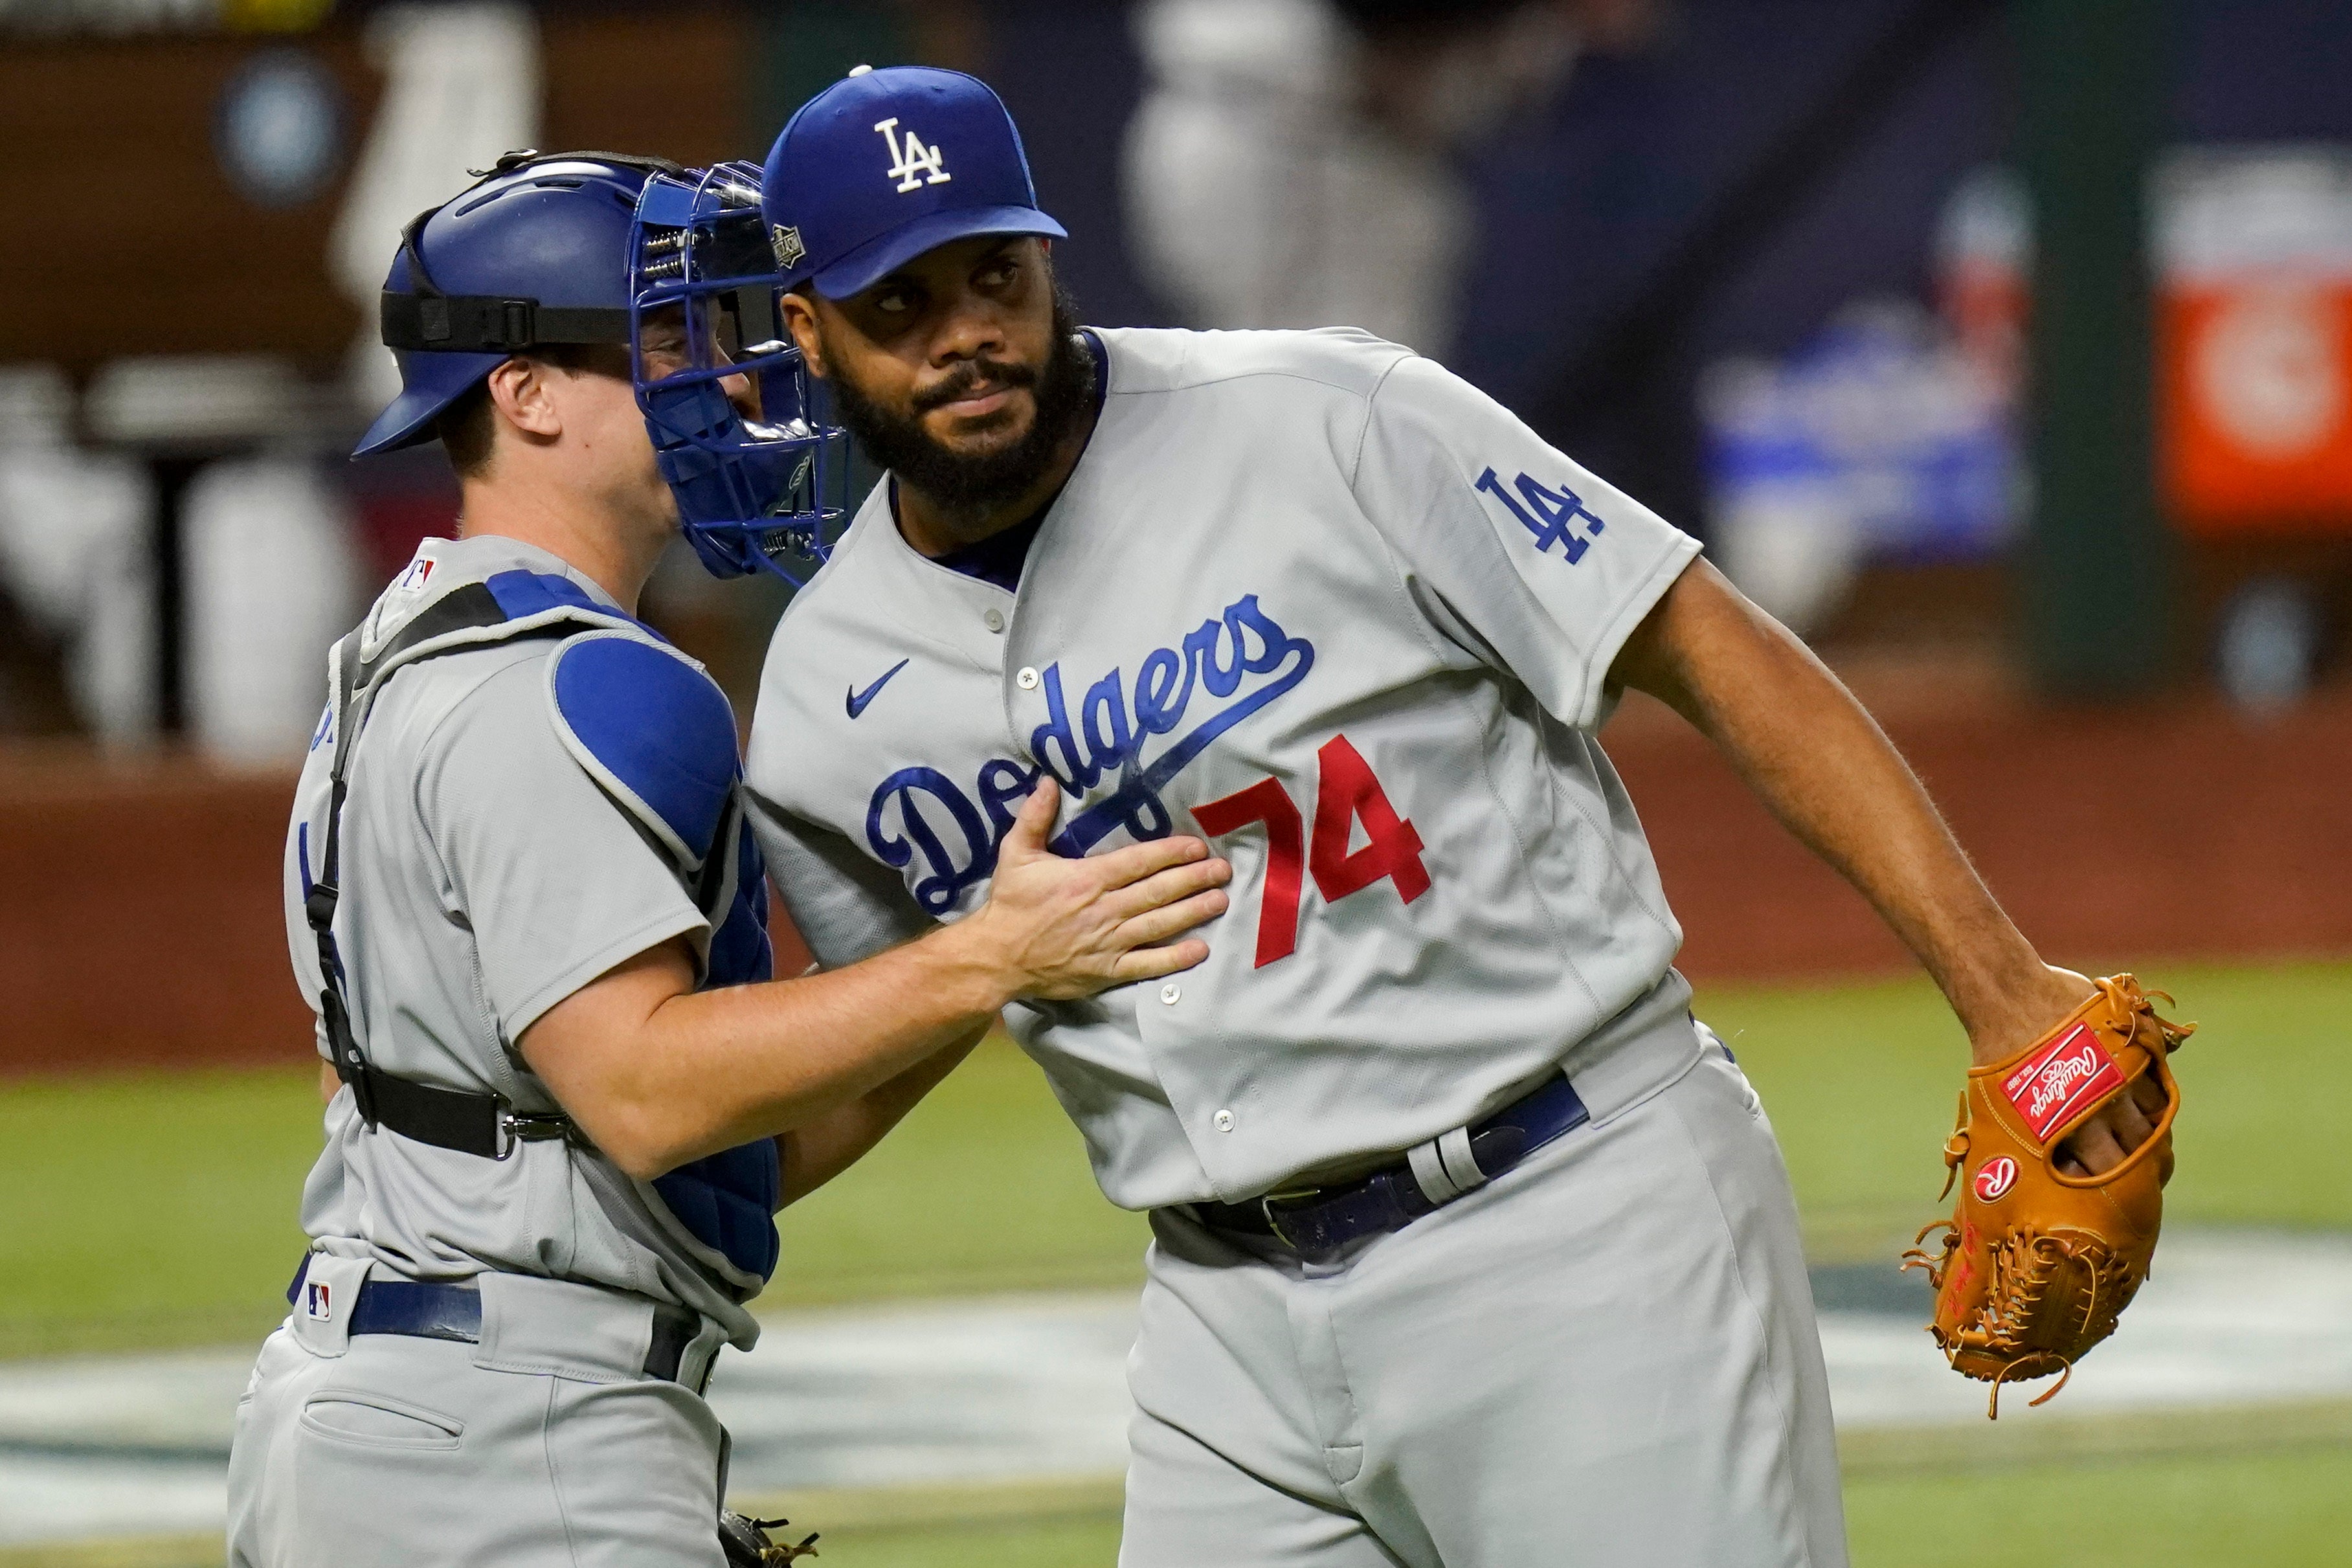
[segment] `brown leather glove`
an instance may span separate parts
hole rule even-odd
[[[2064,1372],[2110,1333],[2148,1272],[2161,1219],[2161,1190],[2172,1169],[2171,1131],[2180,1096],[2166,1058],[2195,1028],[2162,1020],[2132,975],[2097,980],[2095,994],[2033,1044],[2005,1061],[1972,1068],[1960,1100],[1958,1124],[1946,1146],[1947,1194],[1958,1179],[1961,1192],[1953,1217],[1924,1227],[1917,1240],[1943,1226],[1939,1252],[1913,1248],[1903,1267],[1924,1268],[1937,1294],[1930,1331],[1956,1371],[1993,1384],[1988,1414],[1996,1417],[2000,1384]],[[2069,1174],[2057,1167],[2052,1152],[2076,1126],[2150,1074],[2165,1096],[2149,1137],[2116,1166],[2095,1176]],[[2039,1405],[2064,1385],[2064,1378],[2031,1403]]]

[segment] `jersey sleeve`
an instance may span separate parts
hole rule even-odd
[[[1400,361],[1374,393],[1352,481],[1358,501],[1400,561],[1412,601],[1434,631],[1472,658],[1516,677],[1557,719],[1577,728],[1594,729],[1606,715],[1605,677],[1624,639],[1700,551],[1697,542],[1549,445],[1507,408],[1433,362],[1415,355]]]
[[[549,713],[543,662],[530,658],[501,669],[467,695],[439,724],[425,747],[417,784],[417,805],[426,834],[439,851],[455,905],[473,930],[488,1009],[511,1042],[551,1006],[622,962],[681,934],[707,943],[709,927],[668,857],[563,746]]]
[[[753,790],[746,790],[747,815],[776,886],[795,928],[823,967],[836,969],[931,930],[936,922],[915,903],[897,873],[866,856],[844,837],[782,808]]]

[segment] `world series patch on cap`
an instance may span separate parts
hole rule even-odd
[[[1011,116],[991,88],[965,73],[923,67],[860,68],[803,105],[786,125],[765,161],[762,184],[763,217],[787,287],[809,285],[828,300],[854,296],[930,249],[974,236],[1066,237],[1064,227],[1040,209],[1024,146]]]

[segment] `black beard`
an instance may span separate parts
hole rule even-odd
[[[1095,372],[1093,358],[1080,337],[1075,305],[1057,279],[1054,286],[1051,353],[1042,370],[999,361],[968,362],[952,377],[918,399],[911,413],[904,416],[872,400],[838,370],[828,382],[840,419],[870,459],[926,497],[950,517],[977,518],[1021,498],[1049,470],[1092,404]],[[964,395],[982,384],[1032,387],[1035,411],[1030,429],[1010,446],[981,455],[966,455],[943,447],[922,427],[923,414]]]

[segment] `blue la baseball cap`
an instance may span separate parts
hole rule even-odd
[[[1061,225],[1039,209],[1021,137],[1006,108],[988,85],[962,72],[922,67],[860,68],[803,105],[787,123],[764,163],[762,212],[786,287],[810,284],[827,300],[853,296],[928,250],[975,235],[1067,236]]]

